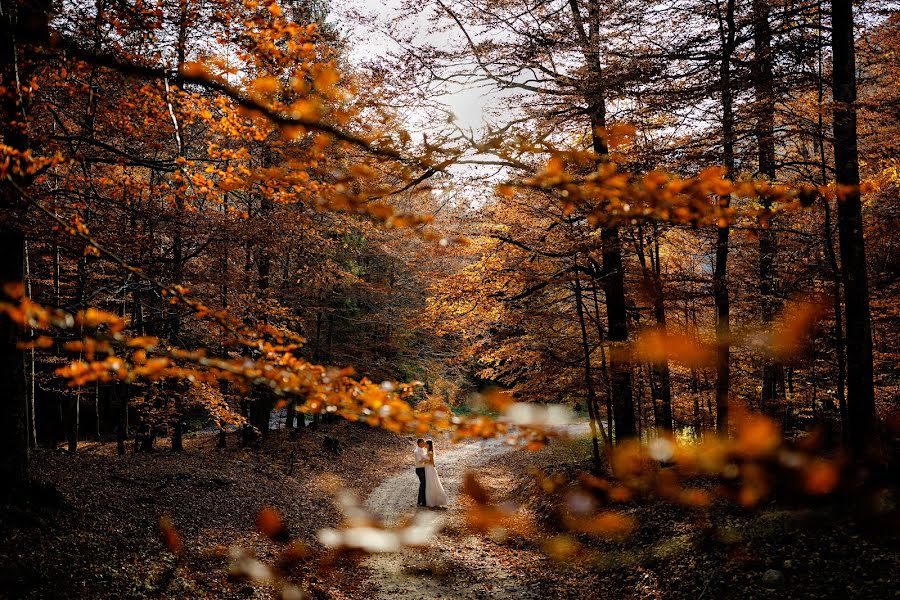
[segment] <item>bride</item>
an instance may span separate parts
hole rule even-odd
[[[435,466],[434,457],[434,445],[432,440],[427,440],[426,444],[427,448],[427,464],[425,468],[426,487],[426,506],[433,507],[445,506],[449,503],[449,498],[442,485]]]

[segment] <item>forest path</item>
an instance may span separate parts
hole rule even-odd
[[[370,572],[369,582],[376,588],[375,598],[433,599],[496,598],[536,599],[540,597],[527,583],[514,577],[491,550],[491,543],[479,536],[467,534],[452,537],[448,531],[458,531],[463,519],[459,496],[465,472],[489,463],[494,459],[514,450],[500,439],[456,444],[443,451],[438,446],[437,465],[442,483],[450,498],[449,509],[420,509],[429,519],[441,521],[447,528],[425,548],[408,548],[398,553],[372,555],[364,563]],[[367,508],[388,524],[395,523],[414,514],[418,480],[411,465],[408,470],[386,479],[371,493],[366,502]],[[583,434],[587,428],[584,423],[567,426],[569,435]],[[410,447],[410,463],[414,450]]]

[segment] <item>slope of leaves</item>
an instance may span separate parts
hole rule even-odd
[[[254,519],[263,508],[273,507],[283,516],[289,540],[315,548],[317,529],[340,521],[327,490],[336,478],[363,496],[386,474],[396,471],[408,458],[409,443],[386,431],[339,421],[291,433],[279,429],[263,439],[258,449],[237,449],[237,434],[228,436],[229,449],[215,449],[215,436],[203,433],[186,438],[184,454],[159,453],[115,456],[115,443],[90,444],[74,455],[54,449],[34,452],[35,481],[58,490],[57,499],[48,493],[48,505],[4,515],[2,526],[0,588],[18,598],[214,597],[219,598],[245,597],[253,591],[245,582],[228,578],[228,548],[235,545],[264,560],[274,556],[275,544],[259,531]],[[358,583],[343,570],[331,571],[311,560],[293,569],[291,578],[321,597],[346,597]],[[184,555],[178,557],[170,552],[160,538],[160,518],[168,518]],[[340,451],[336,454],[324,447],[325,437],[340,439]]]
[[[854,515],[831,503],[822,503],[800,507],[770,500],[751,512],[718,500],[701,512],[656,498],[622,500],[611,505],[635,520],[636,528],[625,540],[599,539],[584,535],[550,538],[566,488],[556,491],[556,501],[543,490],[540,481],[572,478],[577,471],[589,469],[587,440],[577,440],[567,443],[555,441],[537,453],[504,455],[478,474],[482,482],[504,481],[503,485],[488,488],[498,502],[519,503],[523,520],[537,524],[536,534],[486,542],[492,554],[504,556],[519,580],[533,582],[535,593],[548,597],[642,598],[682,598],[765,597],[816,598],[831,597],[836,589],[849,598],[889,597],[894,594],[895,576],[900,560],[890,524],[868,521],[864,513]],[[692,484],[711,491],[715,482],[699,477]]]

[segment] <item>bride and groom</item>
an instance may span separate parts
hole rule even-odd
[[[415,451],[415,472],[419,479],[417,506],[426,507],[434,507],[447,506],[449,499],[442,485],[436,470],[434,460],[434,446],[433,441],[419,438],[416,443],[417,447]]]

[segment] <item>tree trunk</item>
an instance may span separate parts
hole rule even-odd
[[[67,435],[68,443],[68,451],[73,453],[77,452],[80,424],[81,389],[79,388],[74,400],[69,402]]]
[[[597,295],[597,287],[596,283],[591,287],[592,297],[592,301],[594,309],[594,320],[600,346],[601,360],[601,373],[605,391],[608,437],[611,444],[614,437],[614,422],[610,378],[605,347],[605,335],[601,321],[599,310],[599,303]]]
[[[264,437],[269,433],[271,413],[275,403],[273,394],[269,390],[263,389],[256,394],[251,411],[253,418],[253,424]],[[258,297],[264,301],[268,298],[270,285],[271,257],[269,250],[265,245],[261,243],[257,257],[257,285]],[[268,231],[268,224],[273,208],[272,201],[263,195],[260,199],[260,209],[261,231]],[[268,167],[274,163],[270,152],[266,151],[264,158],[264,165]],[[264,322],[267,317],[263,316]]]
[[[6,492],[0,499],[6,504],[16,492],[27,487],[29,479],[29,454],[27,424],[27,409],[23,365],[23,351],[17,347],[20,333],[18,326],[3,313],[0,317],[0,413],[0,480]],[[0,284],[22,282],[23,277],[24,237],[16,224],[4,219],[0,226],[0,278]],[[3,187],[3,211],[12,210],[18,201],[13,188],[4,182]]]
[[[605,227],[601,230],[602,252],[602,269],[607,317],[608,340],[613,343],[628,341],[627,315],[624,282],[624,268],[618,227]],[[635,421],[632,393],[632,382],[630,365],[612,362],[610,366],[610,390],[615,418],[615,437],[616,441],[636,436],[637,431]],[[608,159],[608,149],[605,142],[599,133],[605,126],[605,107],[602,99],[592,114],[593,144],[595,152],[604,160]]]
[[[824,227],[823,238],[832,280],[832,308],[834,319],[835,358],[837,370],[836,393],[839,409],[841,425],[841,435],[843,443],[848,443],[848,421],[845,390],[846,368],[845,341],[841,300],[841,275],[834,246],[831,204],[829,198],[824,198]],[[819,46],[817,66],[817,95],[818,101],[817,134],[820,174],[820,183],[826,186],[829,182],[825,146],[824,107],[824,62],[822,36],[819,32]],[[817,6],[817,24],[822,25],[822,5]]]
[[[583,58],[587,67],[589,88],[585,94],[591,126],[592,147],[600,164],[609,160],[609,149],[604,138],[606,125],[605,84],[597,37],[601,26],[599,6],[593,2],[588,4],[586,15],[582,14],[578,0],[570,0],[569,4]],[[601,230],[602,252],[602,282],[604,286],[608,325],[608,339],[614,343],[627,341],[628,334],[622,253],[618,227],[603,226]],[[617,362],[611,365],[610,392],[613,397],[616,441],[636,436],[630,365]]]
[[[296,407],[296,401],[292,400],[286,405],[286,417],[285,428],[290,429],[294,429],[295,425]]]
[[[597,408],[598,404],[592,374],[591,355],[582,300],[582,292],[579,274],[575,273],[575,280],[576,312],[579,322],[584,364],[584,376],[587,398],[587,403],[592,440],[592,453],[594,472],[599,473],[601,469],[601,460],[598,437],[598,424],[602,434],[605,446],[608,447],[608,439],[602,424],[597,417]]]
[[[611,343],[626,342],[628,338],[627,315],[624,288],[624,269],[618,228],[605,228],[600,232],[603,245],[603,267],[608,325],[608,338]],[[632,379],[630,365],[616,361],[611,364],[611,389],[615,412],[617,441],[635,436],[637,432],[635,421],[632,393]]]
[[[30,61],[19,61],[22,56],[28,57],[32,46],[45,44],[49,36],[49,2],[42,0],[25,3],[3,0],[0,12],[0,86],[6,89],[0,97],[0,135],[5,145],[20,151],[28,150],[29,142],[25,124],[29,121],[26,115],[27,99],[18,94],[18,81],[30,81],[32,68]],[[0,498],[4,503],[13,499],[18,492],[28,487],[29,480],[28,418],[26,401],[23,351],[18,346],[20,333],[18,325],[4,315],[0,315],[0,480],[5,491]],[[0,208],[6,216],[0,223],[0,285],[8,285],[20,292],[24,291],[24,258],[25,238],[17,218],[21,211],[22,200],[18,191],[6,180],[0,183]],[[20,180],[19,184],[25,186],[28,182]]]
[[[36,370],[35,366],[36,358],[34,345],[30,349],[26,367],[27,375],[27,425],[29,433],[29,446],[32,450],[37,447],[37,438],[36,417],[35,412],[36,408]],[[26,294],[30,299],[32,296],[32,280],[29,249],[29,245],[26,239],[23,249],[24,251],[24,263],[26,286]],[[35,336],[33,329],[29,328],[29,338],[32,342]]]
[[[752,64],[755,93],[755,135],[757,140],[759,175],[769,181],[774,181],[776,174],[775,139],[774,135],[775,97],[771,43],[770,8],[767,0],[753,0],[753,17],[754,59]],[[770,221],[759,230],[758,288],[760,297],[760,317],[764,327],[771,328],[778,308],[776,270],[777,240]],[[762,361],[762,375],[761,406],[763,411],[773,414],[777,412],[776,404],[779,399],[778,381],[782,377],[780,364],[764,353]],[[772,199],[764,196],[761,200],[763,208],[767,210],[772,209]]]
[[[713,292],[716,311],[716,330],[717,352],[716,377],[716,428],[721,436],[728,436],[728,409],[730,378],[730,305],[727,281],[727,269],[730,227],[727,222],[717,227],[713,279]],[[727,177],[732,178],[735,170],[733,97],[731,63],[735,45],[735,24],[734,20],[735,0],[726,0],[725,15],[720,15],[722,52],[720,67],[723,139],[723,161]],[[730,195],[719,199],[720,205],[727,208],[730,204]]]
[[[176,418],[172,425],[171,452],[183,452],[183,424],[180,418]]]
[[[662,336],[666,335],[667,331],[665,301],[662,283],[662,275],[660,263],[659,236],[658,226],[655,222],[652,227],[652,245],[649,253],[650,265],[648,265],[648,253],[645,248],[643,234],[643,228],[639,226],[636,248],[645,286],[652,292],[653,309],[657,329]],[[653,400],[655,422],[656,426],[667,432],[673,432],[673,417],[671,399],[671,375],[668,359],[652,364],[651,393]],[[656,409],[658,400],[660,410]]]
[[[856,78],[853,0],[832,0],[833,109],[834,160],[837,184],[850,187],[839,193],[838,216],[839,241],[844,292],[847,362],[847,408],[850,446],[857,452],[862,452],[872,441],[875,425],[875,414],[871,323],[861,200],[857,142]]]
[[[116,430],[117,453],[120,457],[125,454],[125,443],[127,439],[128,384],[123,384],[124,390],[120,399],[118,392],[119,384],[113,382],[112,387],[113,400],[118,400],[119,404],[119,408],[118,412]]]
[[[245,423],[241,428],[241,445],[246,446],[253,440],[253,428],[251,422],[247,399],[243,398],[240,401],[240,414],[245,418]]]
[[[101,431],[100,408],[100,397],[99,382],[95,380],[94,410],[95,408],[95,431],[96,439],[99,443],[101,440]]]

